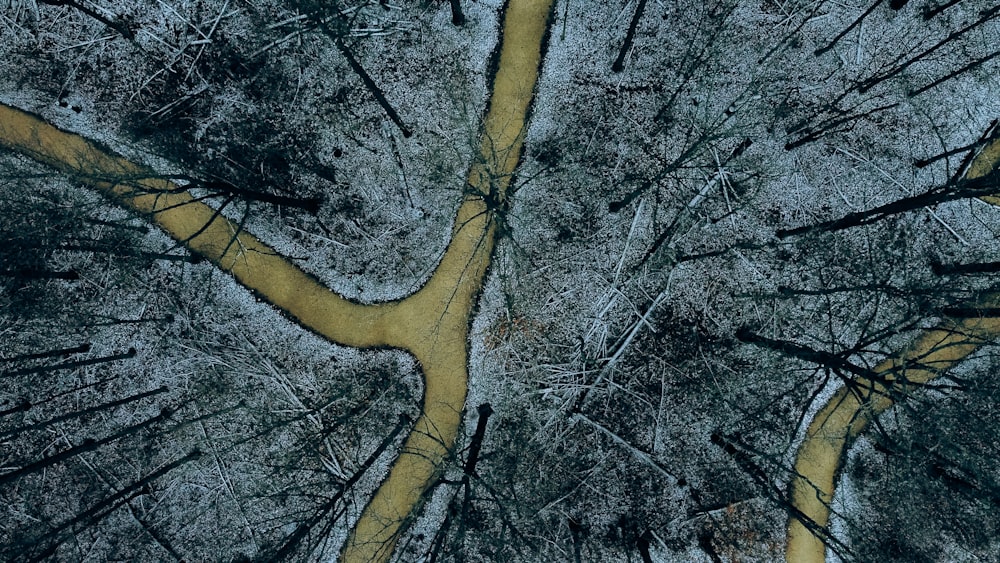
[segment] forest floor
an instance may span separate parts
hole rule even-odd
[[[798,450],[791,487],[791,501],[797,512],[789,521],[787,553],[787,561],[821,563],[826,560],[826,544],[837,540],[829,534],[830,509],[838,476],[848,447],[876,417],[894,405],[894,397],[903,395],[913,388],[924,385],[953,367],[1000,333],[1000,318],[985,312],[980,316],[943,321],[941,325],[923,333],[905,350],[875,367],[870,375],[845,384],[824,404],[814,417]],[[1000,141],[995,141],[982,150],[967,170],[966,179],[973,180],[992,172],[1000,161]],[[990,294],[980,299],[977,308],[984,311],[1000,307],[1000,294]],[[997,196],[984,196],[983,200],[996,205],[1000,202]]]
[[[505,15],[500,57],[482,135],[481,154],[471,166],[466,193],[455,219],[452,238],[442,259],[428,282],[417,292],[399,301],[369,305],[354,303],[328,289],[276,251],[169,179],[157,178],[153,171],[116,155],[81,136],[59,130],[34,115],[0,104],[0,144],[64,171],[126,206],[150,217],[176,240],[233,275],[239,282],[298,321],[303,326],[338,344],[360,348],[393,347],[411,352],[422,365],[425,382],[423,410],[390,472],[363,512],[342,552],[343,561],[381,561],[390,558],[398,537],[434,481],[455,442],[461,424],[468,384],[468,336],[474,307],[488,269],[497,229],[497,217],[523,148],[529,109],[540,69],[552,0],[511,1]]]
[[[390,470],[351,531],[341,557],[345,560],[386,560],[392,555],[397,539],[429,495],[456,443],[469,386],[469,330],[504,218],[512,176],[521,159],[530,108],[539,75],[552,0],[511,0],[504,14],[499,53],[477,155],[471,164],[446,251],[426,284],[406,298],[366,306],[343,297],[294,265],[290,257],[246,232],[244,228],[174,182],[83,137],[56,128],[35,115],[0,104],[0,145],[53,167],[152,220],[191,251],[206,258],[301,325],[332,342],[354,348],[395,348],[410,352],[420,364],[425,383],[421,413]],[[791,501],[801,517],[789,521],[787,557],[789,561],[825,561],[827,535],[831,504],[846,448],[878,414],[892,406],[897,389],[925,384],[1000,333],[1000,317],[978,317],[944,323],[923,333],[901,353],[873,368],[868,375],[844,386],[820,408],[807,429],[795,463]],[[970,179],[988,174],[1000,158],[1000,142],[983,150],[966,175]],[[981,298],[977,308],[1000,307],[1000,295]],[[569,183],[562,174],[556,183],[560,190]],[[982,197],[987,203],[1000,204],[1000,198]],[[538,208],[555,208],[530,198]]]

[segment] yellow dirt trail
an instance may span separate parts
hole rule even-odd
[[[467,341],[472,309],[487,269],[494,244],[496,225],[486,200],[498,204],[506,198],[509,184],[522,152],[527,117],[541,65],[542,45],[553,0],[511,0],[505,14],[499,64],[483,128],[480,158],[471,166],[468,182],[470,193],[458,211],[454,236],[445,257],[427,285],[401,304],[399,328],[406,345],[397,345],[411,351],[421,363],[426,378],[423,411],[387,479],[369,503],[347,541],[341,560],[351,562],[388,561],[405,522],[411,518],[455,442],[467,389]]]
[[[985,343],[1000,335],[1000,318],[996,317],[946,319],[941,325],[922,334],[904,350],[875,367],[871,379],[859,378],[851,385],[839,389],[814,417],[799,448],[790,487],[790,502],[802,515],[789,519],[786,558],[789,563],[821,563],[825,562],[826,546],[822,538],[826,536],[835,484],[847,449],[873,419],[893,405],[892,397],[912,391],[953,367]],[[1000,141],[995,141],[978,154],[966,174],[966,178],[975,179],[989,174],[1000,161]],[[978,305],[982,308],[1000,307],[1000,294],[994,293],[980,298]],[[993,204],[1000,204],[1000,197],[986,196],[983,200]]]
[[[420,290],[403,300],[371,305],[356,304],[329,290],[267,245],[195,198],[181,187],[79,135],[62,131],[32,114],[0,104],[0,147],[22,153],[106,194],[120,204],[147,216],[169,234],[306,327],[338,344],[357,348],[394,347],[413,353],[423,369],[425,384],[422,411],[387,477],[363,511],[343,548],[340,560],[350,562],[387,561],[391,556],[399,537],[437,477],[456,440],[467,393],[468,338],[472,312],[486,274],[495,241],[495,206],[504,200],[522,151],[528,113],[540,70],[543,44],[553,0],[511,0],[505,12],[500,58],[482,134],[481,153],[471,167],[463,201],[457,212],[451,240],[434,274]]]

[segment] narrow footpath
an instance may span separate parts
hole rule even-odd
[[[836,541],[829,535],[830,504],[833,498],[837,479],[850,445],[867,427],[870,422],[893,405],[892,397],[912,392],[953,367],[986,343],[1000,337],[1000,317],[946,319],[938,326],[923,333],[909,347],[875,367],[872,378],[857,378],[851,385],[840,388],[817,413],[810,424],[797,454],[790,486],[790,503],[799,514],[789,518],[786,558],[789,563],[823,563],[826,559],[826,541]],[[967,179],[980,178],[991,172],[1000,161],[1000,141],[994,141],[976,157],[966,174]],[[1000,292],[983,296],[975,306],[984,309],[1000,307]],[[980,199],[995,205],[1000,205],[1000,197],[986,196]]]
[[[542,52],[553,0],[510,0],[504,15],[499,63],[483,127],[480,156],[470,167],[468,181],[453,227],[451,240],[435,272],[423,287],[406,299],[371,305],[357,304],[329,290],[270,247],[149,168],[130,161],[78,135],[61,130],[22,110],[0,104],[0,146],[37,160],[102,193],[120,205],[149,218],[171,236],[307,328],[340,345],[359,348],[392,347],[413,353],[423,370],[425,384],[422,411],[388,475],[364,509],[342,550],[342,562],[388,561],[405,526],[412,521],[454,447],[461,424],[468,383],[468,339],[472,313],[488,269],[496,237],[496,215],[505,198],[522,153],[528,115],[542,61]]]

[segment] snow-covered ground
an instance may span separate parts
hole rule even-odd
[[[875,2],[647,2],[622,73],[611,72],[637,3],[557,1],[521,169],[473,332],[469,406],[494,405],[469,513],[448,519],[447,503],[457,486],[443,484],[402,543],[406,560],[427,554],[441,531],[441,553],[483,560],[636,560],[642,543],[655,560],[684,561],[730,556],[769,561],[782,552],[784,512],[776,496],[823,382],[835,380],[828,367],[736,339],[739,327],[871,367],[964,298],[993,285],[991,276],[938,276],[929,265],[996,261],[1000,211],[978,200],[962,199],[886,218],[871,225],[779,239],[776,231],[832,220],[943,186],[959,169],[968,149],[917,168],[913,163],[975,143],[1000,115],[995,59],[915,96],[907,94],[996,52],[1000,30],[990,1],[966,0],[924,20],[934,2],[878,5],[830,49],[816,55]],[[447,242],[485,109],[501,1],[461,2],[468,23],[453,27],[448,2],[352,2],[329,21],[413,135],[394,125],[330,37],[303,16],[315,3],[268,0],[87,1],[56,6],[30,0],[0,0],[0,99],[166,173],[224,180],[245,189],[295,197],[323,197],[318,213],[237,199],[223,210],[334,290],[367,303],[406,296],[427,280]],[[61,551],[112,557],[118,524],[139,538],[134,557],[155,560],[164,553],[139,520],[188,558],[252,556],[278,548],[379,444],[401,413],[416,414],[421,383],[416,364],[399,352],[339,349],[300,329],[206,264],[50,249],[74,238],[143,253],[167,252],[169,239],[69,181],[19,158],[4,156],[3,231],[17,257],[4,257],[4,272],[32,266],[79,271],[80,280],[3,281],[0,358],[92,343],[87,359],[137,350],[135,358],[7,380],[0,409],[115,376],[113,382],[73,392],[31,412],[4,415],[0,432],[168,385],[162,395],[4,438],[9,468],[155,416],[162,405],[183,406],[175,432],[162,427],[53,469],[58,473],[3,491],[9,507],[0,539],[35,538],[37,519],[54,526],[197,446],[207,455],[156,480],[150,493],[93,525]],[[871,538],[896,523],[865,511],[899,515],[854,479],[839,498],[844,540]],[[955,500],[937,544],[903,543],[924,553],[986,553],[977,538],[953,532],[963,514],[993,513]],[[308,536],[316,554],[334,554],[347,531],[338,512]],[[393,457],[386,454],[355,487],[349,511],[357,512]],[[959,388],[947,399],[980,414],[993,399]],[[708,439],[715,432],[744,446],[744,457],[729,455]],[[902,65],[908,68],[862,92],[855,86]],[[444,478],[461,479],[465,451],[460,450]],[[467,408],[465,448],[475,427],[476,408]],[[982,472],[962,477],[986,490],[991,481]],[[96,319],[168,319],[98,326]],[[877,465],[879,456],[856,453],[850,462]],[[975,382],[990,370],[978,364],[963,376]],[[197,423],[181,424],[239,404],[247,405]],[[23,360],[3,370],[30,368],[46,361]],[[45,247],[28,256],[29,239]]]

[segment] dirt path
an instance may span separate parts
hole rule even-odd
[[[398,538],[415,513],[451,451],[459,431],[467,390],[468,337],[472,311],[486,274],[495,241],[495,206],[503,201],[522,150],[527,117],[541,63],[541,51],[553,0],[511,0],[505,14],[499,65],[483,130],[480,157],[471,166],[465,197],[457,213],[450,242],[437,269],[422,288],[402,301],[362,306],[332,292],[275,251],[169,181],[155,178],[153,170],[129,161],[80,136],[60,130],[34,115],[0,104],[0,145],[45,163],[111,197],[121,205],[148,216],[166,232],[298,321],[301,325],[341,345],[362,348],[390,346],[411,352],[418,360],[426,377],[422,411],[388,476],[367,505],[345,544],[341,560],[353,562],[385,561],[391,556]]]
[[[351,562],[388,561],[404,523],[412,516],[454,444],[461,421],[467,389],[467,348],[472,309],[482,284],[495,241],[496,220],[486,201],[498,206],[507,196],[507,189],[521,155],[529,107],[541,67],[542,45],[553,0],[511,0],[505,14],[499,65],[482,134],[480,158],[471,166],[468,181],[469,194],[457,214],[454,234],[446,255],[426,286],[400,304],[393,344],[412,352],[421,363],[425,377],[424,409],[390,474],[365,509],[347,542],[342,560]]]
[[[852,386],[840,388],[818,412],[809,426],[798,452],[794,467],[796,476],[792,480],[790,501],[803,517],[789,519],[786,560],[791,563],[821,563],[825,561],[826,547],[823,538],[830,539],[827,530],[836,480],[848,448],[874,418],[893,405],[888,392],[905,394],[952,368],[987,341],[1000,335],[1000,317],[945,320],[941,325],[922,334],[904,351],[876,366],[872,379],[859,378]],[[972,179],[984,176],[1000,162],[1000,141],[996,141],[981,152],[969,168],[966,177]],[[980,307],[1000,307],[1000,294],[992,294],[981,298]],[[1000,198],[988,196],[981,199],[996,205],[1000,203]]]

